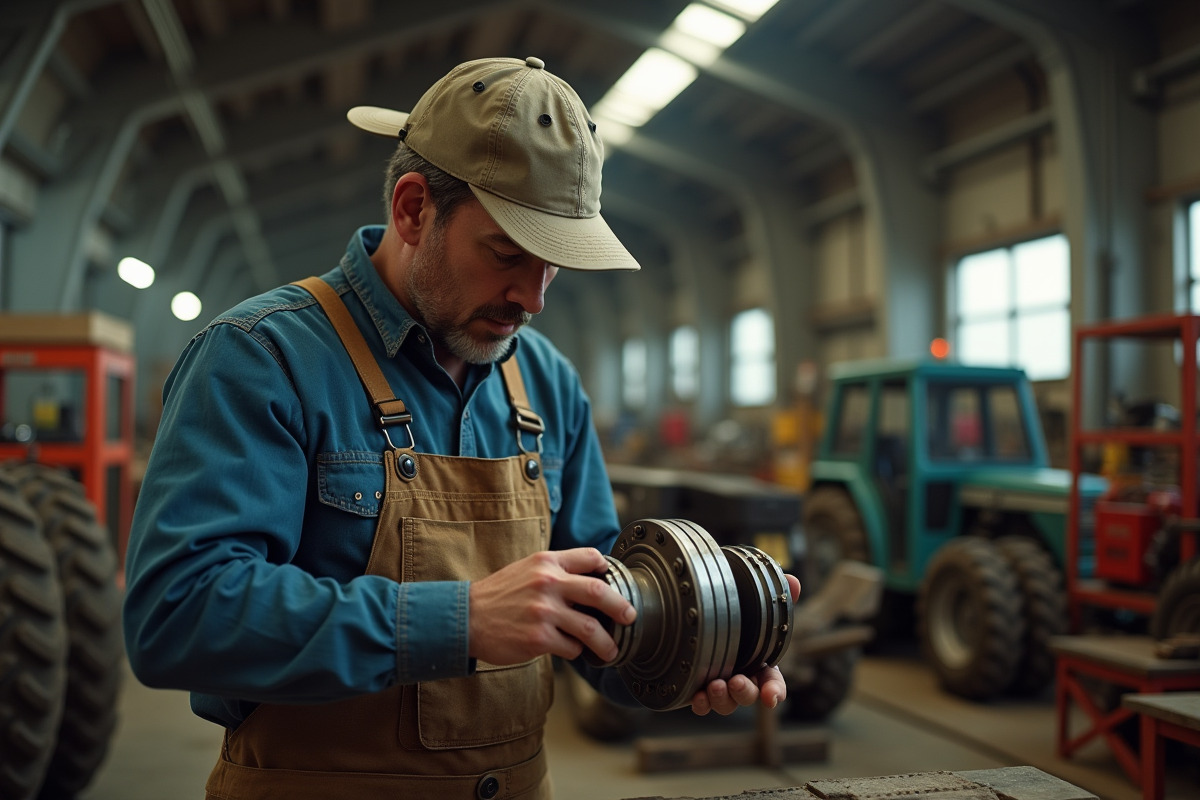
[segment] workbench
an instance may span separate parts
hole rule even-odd
[[[1164,800],[1164,738],[1169,738],[1200,749],[1200,693],[1173,692],[1164,694],[1127,694],[1122,699],[1124,707],[1141,716],[1141,782],[1144,800]]]
[[[1164,659],[1155,656],[1153,638],[1139,636],[1095,635],[1091,636],[1062,636],[1050,638],[1050,647],[1057,659],[1056,709],[1057,717],[1057,755],[1067,759],[1081,747],[1100,736],[1105,740],[1122,768],[1136,785],[1143,785],[1142,762],[1115,728],[1132,717],[1135,711],[1118,703],[1114,708],[1100,708],[1082,681],[1091,678],[1111,683],[1135,693],[1150,694],[1184,690],[1200,690],[1200,659]],[[1072,701],[1086,714],[1090,725],[1080,734],[1072,736],[1070,730],[1070,711]]]
[[[952,772],[945,771],[862,778],[816,780],[794,788],[775,788],[707,798],[682,798],[644,797],[630,800],[910,800],[917,797],[933,800],[1083,800],[1099,800],[1095,795],[1028,765],[995,769]]]

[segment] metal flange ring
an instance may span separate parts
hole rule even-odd
[[[735,673],[753,674],[763,667],[775,666],[782,658],[790,641],[794,610],[794,604],[786,577],[777,562],[763,551],[749,546],[726,546],[722,548],[729,561],[737,587],[742,614],[742,625]]]

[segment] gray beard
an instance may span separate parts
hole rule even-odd
[[[486,364],[495,362],[507,353],[515,334],[504,336],[485,342],[478,341],[460,327],[456,327],[442,334],[433,334],[450,353],[468,363],[475,364]]]

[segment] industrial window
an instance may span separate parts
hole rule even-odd
[[[1188,307],[1193,312],[1200,312],[1200,200],[1193,202],[1188,206],[1186,216],[1188,252],[1188,270],[1185,291],[1185,295],[1188,299]]]
[[[958,356],[966,364],[1018,366],[1026,371],[1031,380],[1055,380],[1068,377],[1070,367],[1070,269],[1069,246],[1065,236],[1058,234],[967,256],[957,262],[953,277],[953,325]]]
[[[772,317],[765,309],[755,308],[738,313],[733,319],[731,327],[731,397],[735,406],[758,406],[770,404],[775,398],[774,330]]]
[[[632,338],[625,341],[622,350],[622,391],[624,404],[628,408],[641,408],[645,406],[647,398],[647,357],[645,340],[638,338]]]
[[[676,398],[682,401],[692,400],[698,395],[699,348],[697,328],[685,324],[674,329],[670,337],[669,353],[672,389]]]

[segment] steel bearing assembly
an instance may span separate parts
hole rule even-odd
[[[616,658],[604,662],[587,650],[590,664],[615,667],[636,699],[648,708],[664,711],[688,705],[696,692],[714,679],[756,673],[761,667],[777,665],[790,641],[794,606],[788,583],[780,566],[762,550],[748,546],[720,546],[700,525],[684,520],[643,519],[627,525],[616,540],[604,579],[637,609],[638,617],[630,626],[619,625],[606,617],[599,616],[619,648]]]

